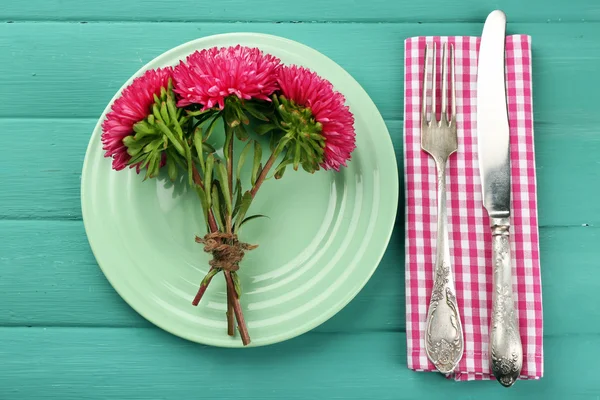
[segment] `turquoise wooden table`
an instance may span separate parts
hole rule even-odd
[[[1,136],[0,182],[0,399],[315,399],[502,398],[600,398],[597,361],[600,356],[600,308],[598,304],[600,240],[600,136],[597,127],[600,81],[600,6],[596,0],[546,1],[439,0],[299,1],[179,1],[105,0],[97,3],[74,0],[32,0],[28,2],[3,2],[0,27]],[[86,146],[99,114],[122,83],[145,63],[174,46],[205,35],[237,31],[265,32],[300,41],[326,54],[352,74],[370,94],[386,120],[402,170],[402,140],[403,40],[414,35],[479,35],[487,12],[501,7],[509,18],[508,33],[527,33],[533,36],[534,101],[544,308],[545,377],[539,382],[520,382],[508,390],[493,382],[454,383],[437,374],[415,373],[406,368],[404,273],[403,201],[387,253],[370,282],[342,312],[314,330],[288,342],[262,348],[229,351],[190,343],[157,329],[133,311],[113,290],[96,264],[83,229],[79,195],[81,169]]]

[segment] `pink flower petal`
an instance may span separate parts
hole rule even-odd
[[[196,52],[187,57],[186,62],[182,61],[174,70],[175,91],[181,98],[178,104],[184,105],[193,104],[202,105],[204,109],[212,108],[217,103],[222,110],[224,106],[224,98],[232,94],[242,99],[265,99],[278,89],[276,74],[280,66],[280,60],[272,55],[265,54],[257,48],[250,48],[238,45],[234,47],[220,48],[215,47]]]

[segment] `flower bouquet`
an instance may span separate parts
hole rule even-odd
[[[174,181],[183,175],[190,188],[196,192],[204,215],[206,233],[195,238],[212,257],[209,271],[200,283],[192,304],[197,306],[215,275],[223,273],[227,290],[227,332],[234,336],[236,321],[243,345],[249,345],[250,338],[240,303],[241,294],[238,273],[245,254],[258,246],[239,240],[240,229],[248,222],[264,215],[251,215],[252,201],[263,183],[270,178],[281,179],[288,168],[314,173],[321,169],[337,171],[346,164],[355,148],[354,116],[346,105],[344,96],[335,91],[331,83],[304,67],[282,64],[281,60],[258,49],[239,46],[214,48],[194,52],[176,66],[149,70],[134,80],[114,102],[102,125],[102,142],[106,157],[112,157],[112,169],[135,168],[145,179],[157,177],[161,169],[165,168],[170,179]],[[216,149],[208,139],[214,135],[222,135],[224,146]],[[263,144],[268,136],[270,156],[262,165]],[[234,154],[234,141],[247,142],[239,154]],[[246,164],[251,165],[250,179],[243,179],[242,172]]]

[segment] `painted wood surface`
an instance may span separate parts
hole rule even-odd
[[[597,306],[600,210],[600,137],[596,125],[600,79],[600,3],[592,0],[574,0],[570,2],[465,0],[455,2],[394,0],[302,2],[227,0],[221,2],[114,0],[100,2],[33,0],[29,2],[4,2],[0,18],[0,86],[4,95],[0,105],[0,184],[0,399],[171,399],[194,398],[245,399],[358,399],[467,398],[599,398],[600,386],[594,365],[600,350],[600,310]],[[121,84],[145,63],[175,45],[210,34],[240,31],[266,32],[298,40],[321,51],[348,70],[367,90],[385,117],[402,171],[402,141],[403,39],[418,35],[478,35],[487,12],[499,7],[507,11],[510,33],[527,33],[533,37],[534,101],[544,309],[545,378],[538,382],[521,382],[508,391],[491,382],[454,383],[435,374],[413,373],[406,368],[403,271],[404,246],[402,200],[394,234],[382,263],[367,286],[343,311],[313,331],[291,341],[264,348],[231,351],[192,344],[158,330],[133,311],[112,289],[99,269],[90,250],[81,219],[79,188],[84,151],[97,118]]]
[[[383,332],[328,334],[313,332],[274,346],[239,351],[218,349],[193,344],[156,329],[86,328],[0,328],[0,340],[4,345],[0,393],[3,399],[235,399],[270,400],[343,399],[380,399],[384,400],[421,399],[552,399],[597,398],[600,386],[595,368],[569,368],[558,362],[547,362],[546,377],[543,381],[522,381],[509,392],[494,382],[452,382],[438,374],[416,373],[406,369],[405,333],[399,332]],[[545,339],[545,357],[549,360],[570,360],[575,365],[593,365],[600,353],[600,343],[597,334],[554,337]]]

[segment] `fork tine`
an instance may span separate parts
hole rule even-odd
[[[427,122],[427,77],[428,61],[428,57],[429,47],[426,43],[425,49],[423,77],[422,99],[421,97],[422,105],[422,111],[421,116],[423,122]]]
[[[436,59],[436,44],[434,41],[433,45],[432,64],[432,92],[431,99],[432,97],[431,116],[431,121],[436,121],[437,123],[436,114]]]
[[[454,45],[450,44],[450,68],[452,92],[451,95],[451,119],[448,121],[456,121],[456,98],[455,75],[455,68],[454,49]]]
[[[442,80],[441,104],[440,119],[445,122],[447,121],[447,104],[448,100],[447,83],[448,85],[447,78],[447,45],[446,41],[443,45],[442,54],[442,66],[441,70]]]

